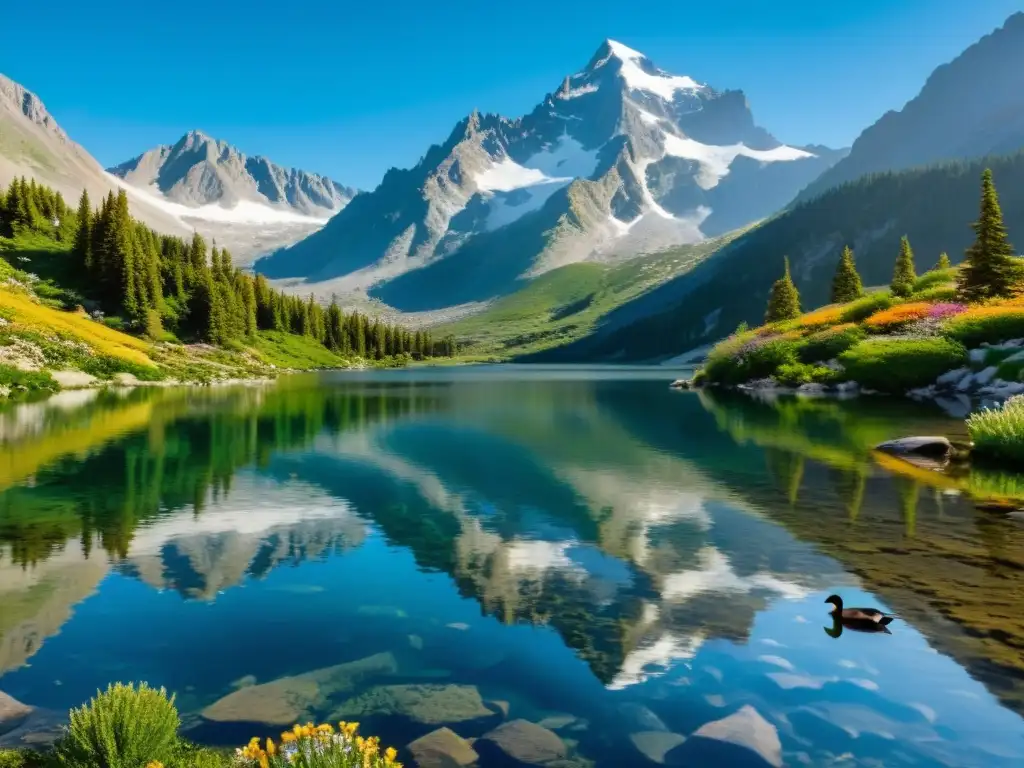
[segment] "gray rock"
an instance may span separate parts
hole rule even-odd
[[[989,366],[974,375],[974,381],[976,385],[981,386],[986,385],[994,379],[997,371],[997,366]]]
[[[946,437],[940,436],[928,436],[924,437],[908,437],[885,442],[876,446],[875,450],[898,455],[903,454],[914,454],[928,456],[947,456],[952,450],[952,445]]]
[[[972,389],[974,382],[974,377],[973,373],[969,372],[960,379],[955,388],[959,392],[966,392]]]
[[[971,403],[969,398],[963,394],[958,394],[952,397],[940,397],[935,399],[935,403],[941,407],[947,414],[954,418],[964,418],[971,412]]]
[[[946,386],[955,386],[963,379],[965,375],[970,374],[970,370],[965,367],[961,367],[946,372],[940,375],[936,380],[936,384]]]
[[[796,390],[797,394],[805,396],[823,396],[826,392],[826,387],[819,383],[807,383],[799,386]]]
[[[629,738],[638,751],[651,762],[665,765],[667,753],[679,746],[685,741],[685,737],[675,733],[663,731],[648,731],[629,734]]]
[[[669,384],[670,388],[687,390],[692,388],[692,380],[686,379],[678,379]]]
[[[470,743],[448,728],[443,727],[415,740],[408,745],[409,750],[415,759],[418,768],[462,768],[473,764],[479,759],[479,755]]]
[[[568,750],[566,744],[553,732],[534,723],[521,719],[506,723],[487,733],[474,745],[482,755],[498,753],[504,757],[529,766],[545,766],[556,760],[567,758]]]
[[[299,675],[284,677],[267,683],[243,687],[218,700],[201,712],[203,718],[218,722],[256,722],[285,726],[310,719],[333,699],[351,691],[359,684],[368,680],[396,674],[398,669],[394,656],[389,653],[382,653],[356,661],[319,669]]]
[[[973,364],[979,364],[983,363],[988,353],[988,349],[983,348],[981,349],[971,349],[968,354],[969,361]]]
[[[477,687],[468,685],[407,684],[397,685],[377,686],[344,703],[331,714],[330,720],[359,720],[371,716],[393,716],[404,717],[418,723],[437,726],[497,717],[493,711],[485,706]]]

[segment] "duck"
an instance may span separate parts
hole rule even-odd
[[[888,625],[897,617],[874,608],[844,608],[843,601],[839,595],[833,594],[826,599],[825,603],[830,603],[834,606],[831,611],[836,627],[844,627],[852,630],[866,632],[883,632],[891,635]]]

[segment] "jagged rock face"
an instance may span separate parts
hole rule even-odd
[[[1003,26],[968,48],[954,60],[937,68],[928,79],[919,94],[898,111],[890,111],[861,133],[847,157],[817,179],[799,196],[801,200],[811,199],[826,190],[870,173],[901,170],[945,160],[976,158],[991,154],[1011,153],[1024,147],[1024,97],[1020,74],[1024,69],[1024,11],[1010,16]]]
[[[829,149],[785,147],[756,124],[741,91],[720,92],[689,78],[664,73],[638,52],[613,41],[605,41],[583,71],[568,77],[529,114],[518,119],[474,113],[460,123],[444,143],[430,148],[416,168],[389,171],[376,191],[359,196],[320,232],[259,262],[258,269],[273,277],[298,277],[331,290],[370,290],[374,296],[403,310],[432,309],[485,299],[508,291],[519,278],[585,259],[621,258],[658,247],[696,241],[770,215],[843,154]]]
[[[331,215],[345,206],[357,192],[326,177],[292,168],[283,168],[262,157],[248,157],[227,143],[210,137],[199,131],[190,131],[175,144],[157,147],[113,168],[108,171],[137,187],[155,189],[169,200],[189,206],[218,204],[229,209],[243,200],[293,210],[299,213],[312,216]]]

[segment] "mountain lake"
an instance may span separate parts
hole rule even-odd
[[[964,426],[932,407],[896,400],[777,399],[669,390],[677,372],[665,368],[491,366],[297,375],[255,386],[73,392],[0,410],[0,690],[29,705],[64,712],[112,681],[143,681],[175,692],[186,736],[202,744],[239,746],[254,736],[276,736],[293,722],[351,720],[398,750],[405,765],[460,765],[568,768],[674,765],[773,766],[1020,766],[1024,760],[1024,518],[975,506],[976,496],[1024,496],[1024,476],[966,467],[954,472],[934,472],[872,452],[886,438],[937,434],[963,438]],[[895,613],[890,634],[835,631],[826,596]]]

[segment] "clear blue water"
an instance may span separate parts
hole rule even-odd
[[[963,489],[992,479],[981,475],[932,482],[879,465],[869,448],[882,439],[907,434],[960,434],[963,425],[903,403],[757,402],[667,389],[673,371],[644,369],[504,367],[332,374],[290,378],[269,386],[120,394],[74,393],[0,412],[0,690],[34,706],[66,710],[114,680],[144,680],[176,692],[189,737],[212,744],[235,744],[282,730],[271,715],[291,706],[314,720],[357,710],[364,729],[399,747],[445,723],[465,738],[480,737],[506,717],[543,723],[565,741],[565,766],[727,765],[1007,766],[1024,764],[1024,638],[1020,633],[1024,541],[1020,521],[976,510]],[[848,602],[897,612],[890,636],[847,631],[833,638],[824,598],[837,591]],[[373,709],[383,693],[408,685],[460,691],[479,713]],[[735,713],[738,745],[700,738]],[[320,682],[299,702],[282,694],[292,677]],[[316,672],[370,657],[366,675]],[[481,747],[482,768],[507,764]]]

